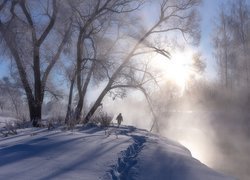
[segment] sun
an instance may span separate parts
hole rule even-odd
[[[163,80],[171,81],[173,82],[180,88],[181,92],[185,92],[184,91],[190,78],[194,73],[192,70],[193,60],[194,51],[190,49],[186,50],[180,51],[175,51],[171,53],[171,59],[167,59],[167,58],[161,55],[157,55],[155,56],[153,66],[155,67],[161,72]]]

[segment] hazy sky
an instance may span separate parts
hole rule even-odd
[[[209,76],[210,77],[214,77],[216,76],[215,71],[215,62],[212,53],[212,49],[211,38],[213,31],[212,33],[214,23],[214,19],[215,19],[218,13],[220,5],[223,1],[227,1],[225,0],[203,0],[203,2],[200,8],[202,17],[201,26],[201,38],[200,47],[202,52],[206,59],[207,67],[206,71]]]
[[[214,60],[212,55],[211,38],[210,39],[212,32],[213,24],[213,20],[217,13],[218,13],[219,5],[222,2],[226,0],[203,0],[203,2],[200,8],[201,10],[202,19],[201,26],[202,37],[200,45],[200,48],[207,61],[206,60],[207,66],[207,70],[206,70],[209,77],[215,77],[215,71]],[[1,78],[6,75],[7,72],[8,74],[7,65],[4,61],[7,61],[4,59],[3,58],[0,62],[0,78]]]

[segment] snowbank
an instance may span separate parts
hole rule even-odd
[[[44,129],[36,129],[32,128],[24,131],[15,136],[0,139],[0,175],[1,179],[37,179],[41,180],[50,179],[72,179],[95,180],[99,179],[106,180],[110,179],[147,180],[229,180],[234,179],[222,175],[214,171],[201,163],[197,160],[191,157],[190,151],[180,144],[139,129],[130,126],[128,127],[124,126],[120,128],[112,127],[105,129],[101,129],[97,127],[87,128],[82,128],[73,132],[60,130],[48,131]]]

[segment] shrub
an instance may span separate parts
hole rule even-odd
[[[4,127],[0,129],[0,133],[5,137],[9,136],[10,135],[16,135],[17,134],[17,130],[16,125],[12,122],[6,122],[6,123]]]
[[[106,112],[100,112],[95,116],[93,117],[92,122],[96,124],[101,126],[102,127],[106,127],[110,126],[111,123],[113,118],[113,115],[111,115]]]

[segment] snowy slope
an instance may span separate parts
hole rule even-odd
[[[18,135],[0,139],[0,179],[40,179],[38,180],[57,179],[106,180],[126,180],[216,180],[230,180],[234,178],[226,177],[212,170],[191,157],[189,150],[177,143],[150,133],[146,131],[124,126],[120,128],[112,127],[105,130],[97,127],[77,129],[73,132],[60,130],[48,131],[44,129],[27,129],[22,131]]]

